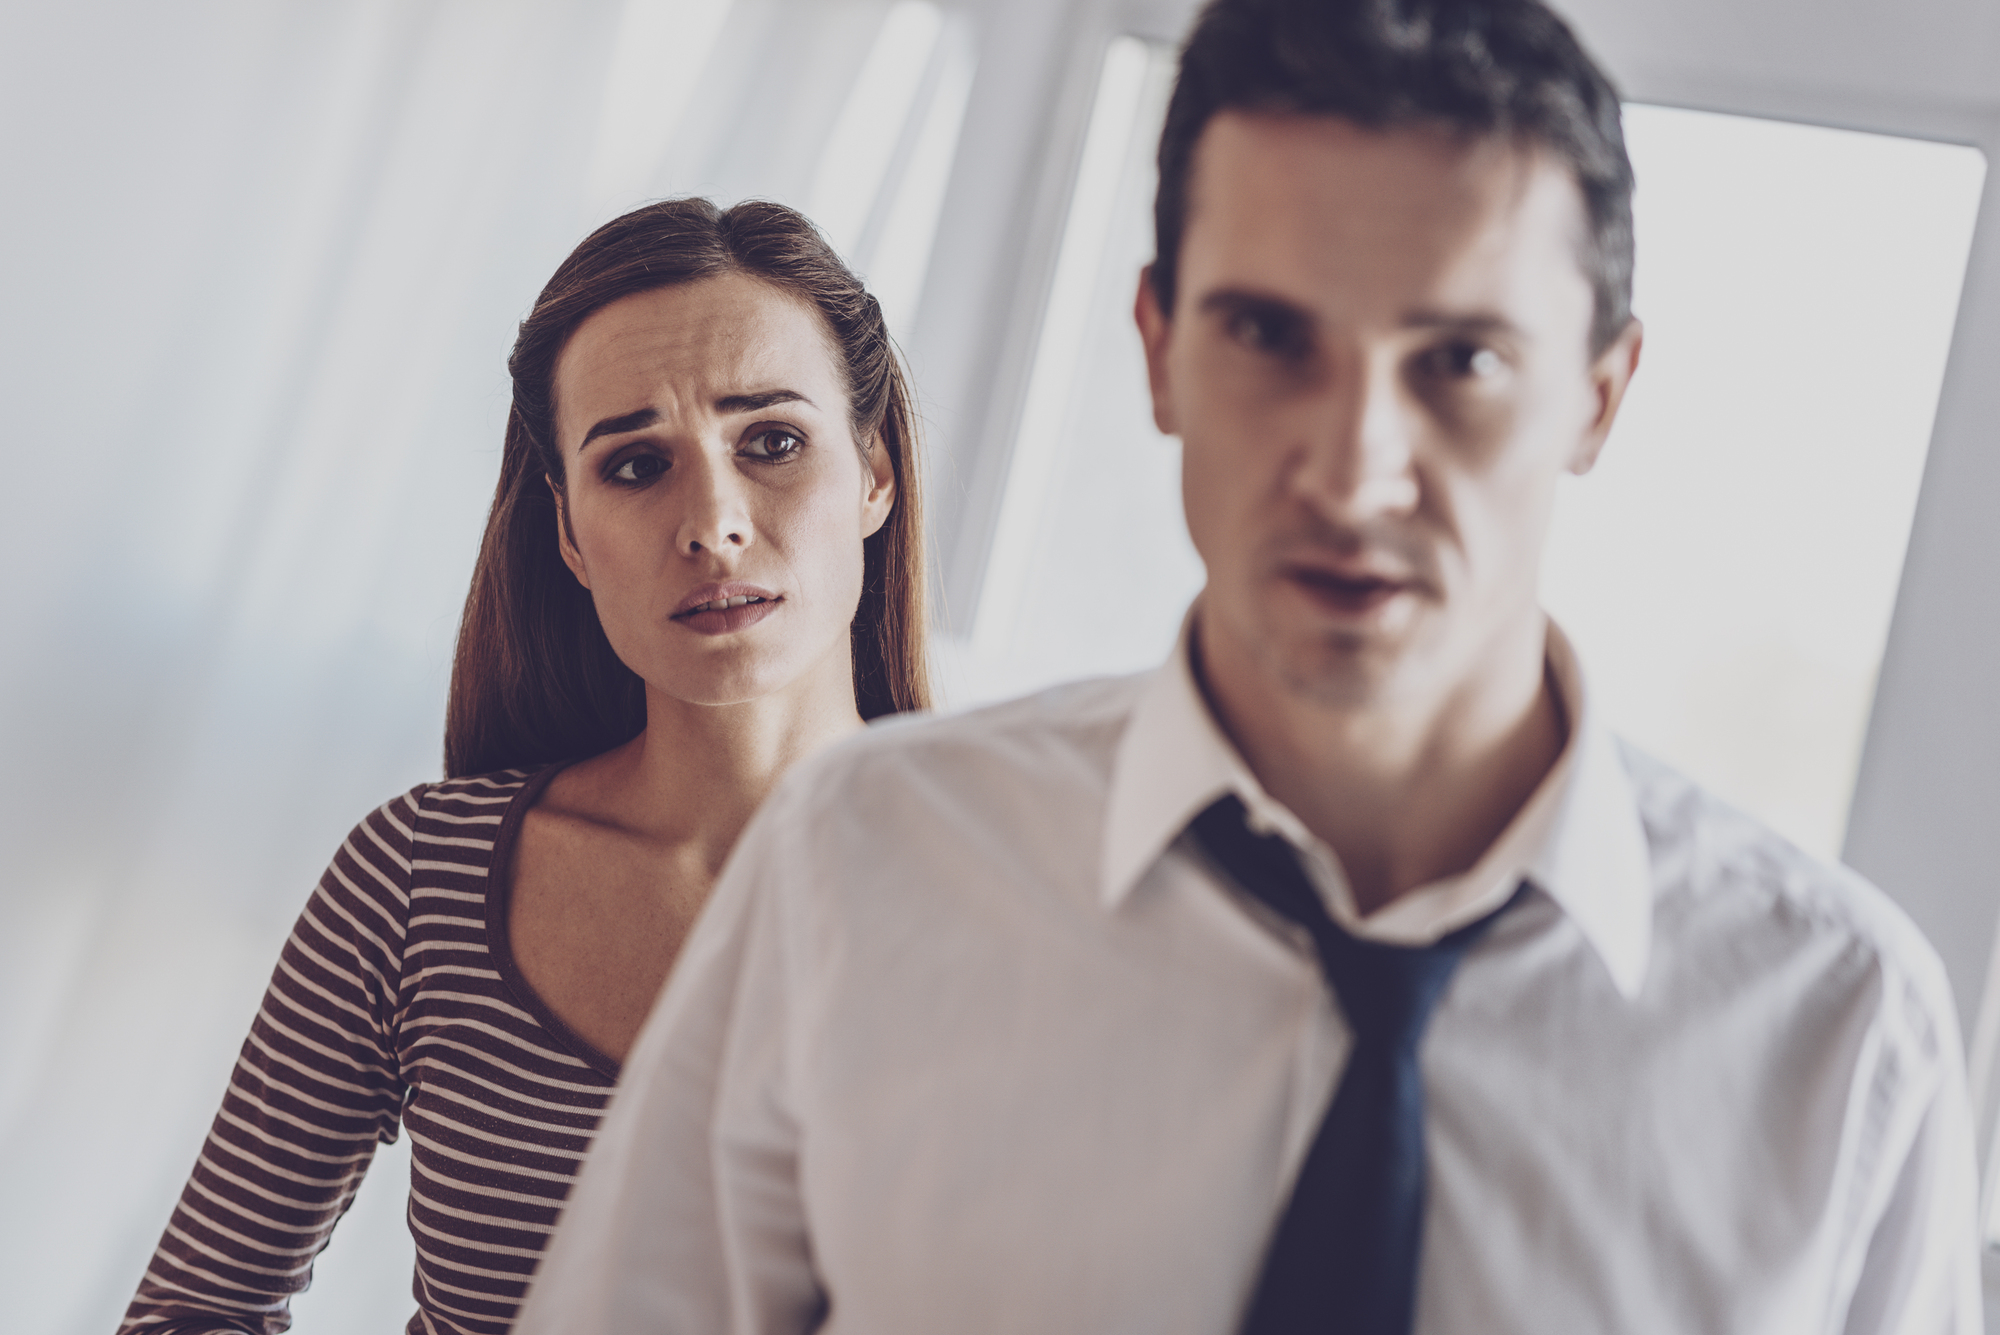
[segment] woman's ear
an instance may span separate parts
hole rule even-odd
[[[862,535],[864,539],[873,536],[887,520],[893,509],[896,492],[894,465],[888,447],[881,434],[877,432],[865,457],[864,492],[862,503]]]
[[[557,518],[557,536],[559,550],[563,560],[583,588],[589,590],[590,586],[584,561],[576,545],[567,509],[566,496],[562,488],[545,473],[544,479],[553,497]]]

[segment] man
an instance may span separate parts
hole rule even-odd
[[[1973,1161],[1951,1000],[1935,955],[1880,892],[1801,853],[1601,731],[1570,649],[1536,604],[1538,565],[1557,478],[1591,468],[1638,362],[1641,330],[1630,314],[1630,182],[1613,91],[1560,22],[1532,0],[1215,0],[1190,38],[1162,144],[1157,257],[1137,296],[1158,425],[1183,439],[1186,517],[1209,576],[1172,660],[1144,678],[1081,684],[980,713],[876,731],[790,781],[754,822],[649,1025],[523,1319],[523,1331],[1223,1332],[1976,1331]]]

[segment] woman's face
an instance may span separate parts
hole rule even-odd
[[[850,626],[863,585],[863,539],[883,525],[894,501],[894,483],[886,448],[876,444],[864,462],[852,432],[842,370],[820,315],[802,300],[751,276],[729,274],[627,297],[596,311],[579,326],[556,362],[554,389],[568,531],[557,534],[565,561],[588,590],[614,651],[657,692],[694,704],[727,705],[763,696],[833,671],[851,682]]]

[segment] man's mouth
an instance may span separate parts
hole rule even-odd
[[[1335,572],[1323,568],[1294,567],[1289,573],[1293,581],[1323,606],[1344,613],[1365,613],[1376,609],[1412,587],[1407,581],[1361,572]]]

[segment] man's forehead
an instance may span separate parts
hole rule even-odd
[[[1502,136],[1470,136],[1423,124],[1374,129],[1335,116],[1230,111],[1217,114],[1197,142],[1189,191],[1189,215],[1180,259],[1185,283],[1199,285],[1205,276],[1237,281],[1255,274],[1304,282],[1333,275],[1409,284],[1428,274],[1439,282],[1518,267],[1522,257],[1563,258],[1572,270],[1585,223],[1581,195],[1567,166],[1535,146]]]

